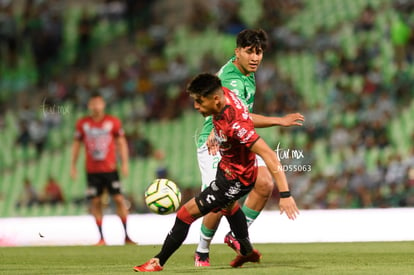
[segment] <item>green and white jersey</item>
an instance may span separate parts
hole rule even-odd
[[[241,101],[248,107],[249,112],[252,112],[253,108],[254,98],[256,90],[256,85],[254,73],[250,73],[249,76],[246,76],[240,72],[240,71],[233,63],[235,56],[233,56],[219,71],[217,75],[221,80],[223,86],[229,89],[236,94]],[[202,130],[198,138],[197,147],[200,148],[206,141],[213,128],[212,120],[211,116],[205,119]]]

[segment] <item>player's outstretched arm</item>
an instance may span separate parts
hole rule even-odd
[[[290,190],[288,184],[283,168],[274,151],[267,145],[263,139],[259,138],[253,145],[250,150],[262,157],[272,175],[276,182],[278,189],[281,194],[279,205],[281,215],[285,212],[289,219],[294,220],[299,213],[299,211],[293,198],[290,194]]]
[[[121,172],[124,177],[128,176],[129,172],[129,155],[127,142],[125,137],[124,136],[120,136],[116,138],[117,146],[119,151],[121,162]]]
[[[288,114],[282,117],[270,117],[252,113],[250,115],[253,121],[255,129],[256,128],[265,128],[275,126],[287,126],[285,127],[294,126],[302,126],[305,119],[303,115],[299,113],[294,113]]]

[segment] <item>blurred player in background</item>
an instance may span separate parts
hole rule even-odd
[[[81,143],[85,144],[86,159],[87,185],[88,183],[87,195],[91,202],[91,213],[95,218],[100,234],[100,240],[97,245],[106,245],[102,233],[103,208],[102,203],[102,196],[105,190],[111,195],[117,209],[117,213],[121,220],[125,231],[125,243],[133,243],[127,233],[127,221],[128,211],[124,197],[121,193],[121,184],[117,169],[116,156],[116,150],[118,150],[121,162],[121,171],[124,178],[129,174],[128,155],[128,148],[120,120],[105,113],[105,102],[102,96],[98,94],[93,94],[89,100],[88,105],[90,115],[78,120],[76,124],[76,130],[72,150],[71,176],[74,180],[77,175],[76,164],[79,154]]]
[[[240,246],[239,252],[235,259],[229,264],[233,267],[240,267],[247,262],[260,262],[261,255],[250,243],[246,218],[237,201],[251,190],[255,184],[258,174],[258,168],[256,164],[256,154],[260,155],[272,173],[281,195],[279,206],[281,213],[285,212],[290,219],[295,219],[299,211],[293,198],[290,194],[289,187],[282,167],[275,153],[255,131],[253,122],[249,115],[247,108],[229,89],[222,87],[220,79],[216,76],[211,74],[200,74],[191,81],[188,87],[188,91],[193,99],[195,108],[205,117],[213,115],[214,133],[217,139],[222,158],[218,164],[217,173],[214,181],[197,196],[189,201],[178,210],[174,226],[169,232],[159,253],[151,259],[142,265],[134,267],[134,271],[145,272],[162,271],[164,265],[169,258],[181,245],[184,241],[191,225],[196,219],[212,211],[222,211],[229,223]]]
[[[219,71],[217,75],[221,79],[223,86],[234,92],[237,96],[248,109],[256,127],[269,127],[278,125],[283,126],[303,125],[304,117],[298,113],[289,114],[283,117],[266,117],[257,114],[253,114],[253,106],[256,89],[255,74],[262,60],[264,51],[266,50],[268,41],[267,34],[262,30],[247,29],[240,32],[237,37],[235,54]],[[202,190],[208,187],[215,178],[217,171],[217,165],[220,160],[220,154],[217,155],[216,140],[212,130],[213,126],[211,117],[207,117],[203,125],[202,131],[198,139],[198,148],[197,155],[202,178]],[[258,177],[255,186],[246,199],[242,209],[247,219],[248,226],[250,226],[258,216],[265,206],[267,201],[271,195],[273,190],[273,183],[271,175],[262,159],[258,156]],[[221,213],[210,213],[204,217],[200,234],[200,241],[195,253],[195,266],[209,266],[209,246],[219,224],[221,217]],[[225,238],[225,242],[232,248],[238,252],[240,246],[230,231]]]

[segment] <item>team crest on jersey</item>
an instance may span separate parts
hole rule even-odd
[[[113,125],[112,121],[106,121],[103,123],[103,127],[102,128],[107,131],[110,132],[112,130],[113,126]]]
[[[87,132],[90,130],[90,124],[86,122],[86,123],[83,124],[83,129],[86,133]]]

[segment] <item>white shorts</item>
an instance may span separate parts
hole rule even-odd
[[[202,186],[201,190],[203,190],[211,184],[211,182],[215,180],[217,171],[218,164],[222,156],[218,153],[214,156],[209,154],[208,151],[207,145],[203,144],[197,151],[197,156],[202,182]],[[264,160],[260,156],[256,155],[256,165],[259,167],[266,166]]]
[[[200,172],[201,174],[202,186],[201,190],[203,190],[209,186],[211,182],[215,180],[217,171],[217,167],[221,157],[220,153],[217,153],[217,154],[213,156],[208,153],[208,149],[206,144],[204,144],[199,148],[197,150],[197,156]]]

